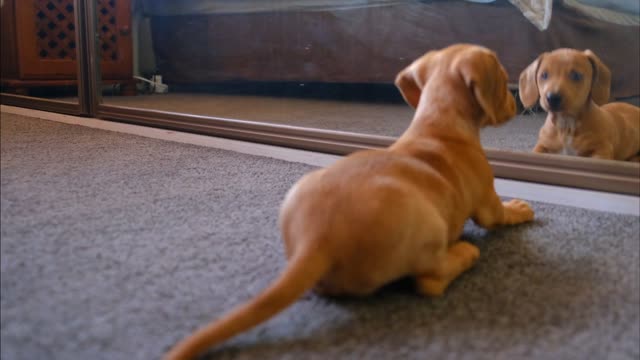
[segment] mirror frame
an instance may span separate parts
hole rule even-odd
[[[98,118],[141,125],[247,141],[340,155],[345,155],[360,150],[387,147],[395,141],[394,137],[369,135],[298,127],[186,114],[103,105],[98,105]],[[640,195],[640,164],[543,154],[523,153],[485,148],[485,152],[496,177],[500,178],[626,194]]]

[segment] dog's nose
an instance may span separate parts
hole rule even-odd
[[[559,110],[562,103],[562,96],[558,93],[554,93],[551,92],[547,93],[546,98],[548,104],[550,108],[550,110],[554,111]]]

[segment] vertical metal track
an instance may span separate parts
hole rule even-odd
[[[80,100],[80,110],[81,114],[93,117],[97,116],[98,105],[101,101],[101,85],[100,56],[98,56],[98,42],[96,4],[96,0],[74,0],[74,13],[76,25],[77,52],[78,76],[78,92]]]

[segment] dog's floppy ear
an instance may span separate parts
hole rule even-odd
[[[416,71],[417,66],[414,62],[401,71],[396,77],[395,81],[395,85],[398,89],[406,102],[415,109],[418,105],[423,85],[419,80]]]
[[[457,64],[461,75],[465,83],[472,93],[485,114],[485,120],[479,125],[496,125],[505,121],[512,117],[515,113],[515,104],[512,97],[509,93],[507,86],[507,75],[495,55],[483,57],[481,62],[478,58],[467,57]]]
[[[591,95],[594,102],[598,105],[603,105],[609,102],[611,82],[611,73],[609,69],[592,51],[587,49],[584,53],[592,64],[593,70],[593,74],[591,88]]]
[[[545,53],[543,53],[524,70],[521,73],[519,77],[519,96],[522,103],[525,108],[529,108],[535,105],[539,98],[539,93],[537,81],[537,74],[539,66]]]

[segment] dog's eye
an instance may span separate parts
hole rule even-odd
[[[583,77],[582,74],[576,71],[571,71],[569,75],[570,79],[575,82],[577,82],[581,81]]]
[[[542,80],[546,80],[548,77],[548,73],[545,71],[541,73],[540,78]]]

